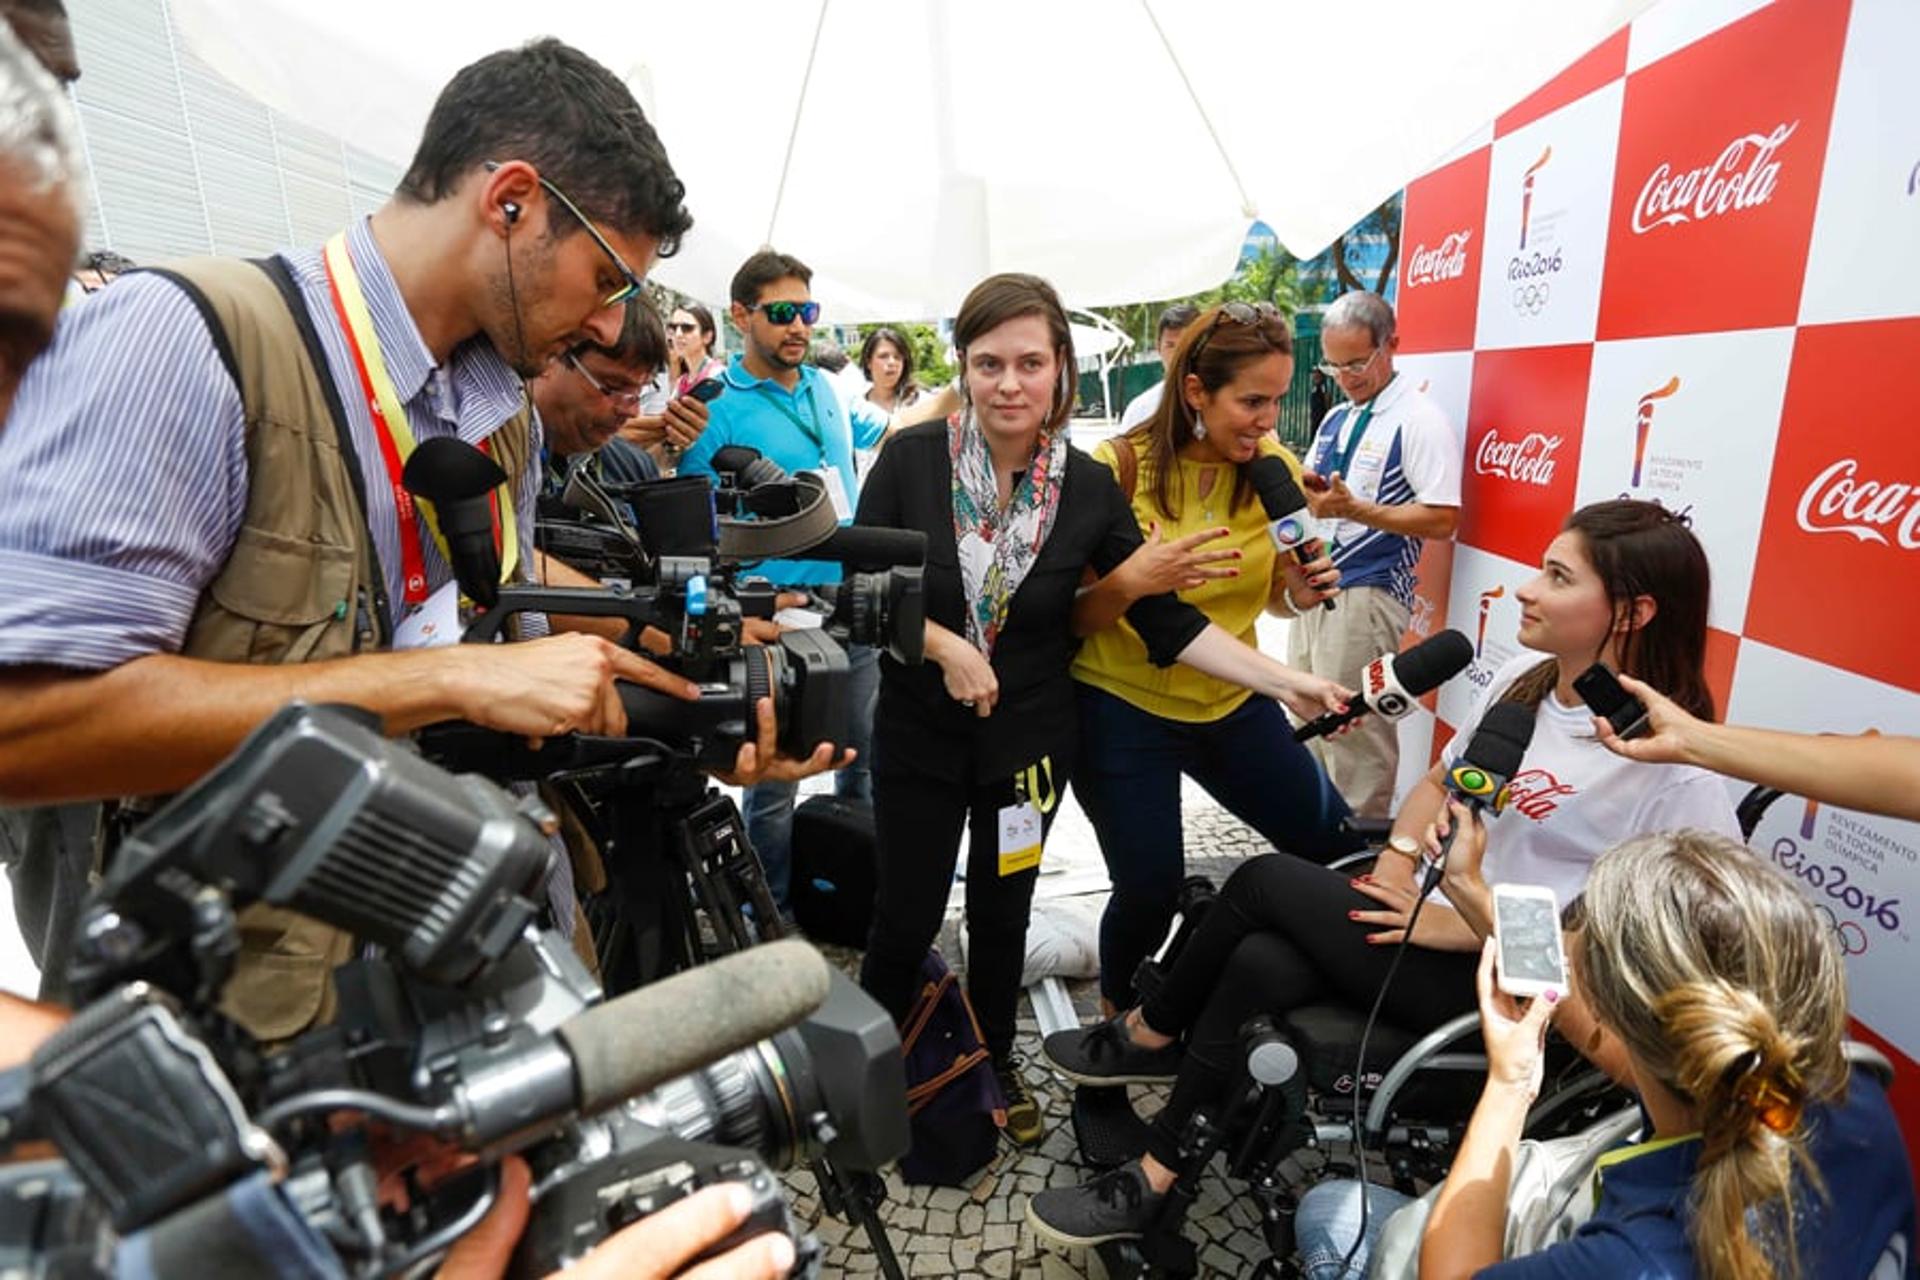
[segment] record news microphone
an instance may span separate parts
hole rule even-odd
[[[1262,454],[1247,465],[1247,471],[1269,521],[1269,533],[1277,549],[1292,554],[1297,564],[1304,566],[1321,555],[1323,546],[1304,494],[1281,458]],[[1324,610],[1334,610],[1336,601],[1327,597],[1321,603]]]
[[[1419,698],[1465,669],[1473,659],[1473,643],[1460,631],[1448,629],[1434,635],[1404,651],[1378,657],[1363,669],[1358,695],[1344,712],[1327,712],[1295,730],[1296,741],[1305,741],[1331,733],[1369,713],[1394,721],[1410,713]]]
[[[486,453],[457,437],[447,436],[423,440],[408,458],[402,473],[402,482],[408,493],[431,504],[461,592],[484,610],[497,604],[501,573],[500,552],[495,543],[495,521],[490,495],[509,478],[503,469]]]
[[[1484,810],[1496,816],[1504,810],[1510,798],[1509,784],[1521,763],[1534,731],[1537,711],[1514,702],[1500,701],[1487,708],[1465,750],[1457,758],[1443,781],[1448,799],[1462,801],[1470,810],[1469,820]],[[1437,883],[1461,823],[1455,821],[1442,841],[1439,858],[1428,867],[1428,884]]]

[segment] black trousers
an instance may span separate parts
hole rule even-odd
[[[1379,905],[1351,887],[1349,876],[1283,853],[1252,857],[1235,870],[1142,1015],[1151,1028],[1166,1035],[1187,1033],[1189,1045],[1168,1104],[1151,1124],[1149,1152],[1164,1165],[1176,1166],[1181,1132],[1197,1107],[1220,1103],[1239,1069],[1240,1027],[1255,1014],[1279,1015],[1309,1004],[1336,1003],[1364,1010],[1370,1009],[1397,948],[1365,941],[1378,927],[1350,921],[1348,911],[1375,909]],[[1379,1016],[1392,1026],[1422,1034],[1477,1006],[1474,979],[1478,955],[1415,947],[1403,959]]]
[[[1012,798],[1011,779],[988,785],[937,777],[923,772],[890,769],[883,743],[876,751],[873,784],[878,860],[878,892],[871,932],[860,975],[861,985],[902,1024],[916,995],[921,963],[938,936],[957,862],[963,822],[970,822],[965,907],[969,938],[965,986],[988,1047],[999,1061],[1012,1051],[1031,903],[1038,867],[1003,877],[998,874],[998,813]],[[1055,773],[1056,792],[1064,794],[1067,779]],[[1043,833],[1049,829],[1057,807],[1043,816]]]

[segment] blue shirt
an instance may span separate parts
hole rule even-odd
[[[62,313],[52,346],[28,371],[0,438],[0,604],[0,665],[49,664],[84,670],[106,669],[149,653],[179,651],[203,590],[223,568],[245,514],[250,482],[241,399],[199,312],[178,286],[155,274],[130,274]],[[348,244],[387,365],[416,441],[449,434],[478,445],[520,410],[522,382],[483,336],[467,341],[436,366],[364,219],[349,228]],[[358,455],[368,501],[367,521],[397,616],[404,607],[398,517],[367,402],[332,305],[320,249],[286,254],[325,352]],[[516,494],[522,563],[530,556],[537,468],[529,465]],[[454,576],[424,524],[421,534],[429,592]]]
[[[715,475],[711,459],[717,450],[732,445],[752,448],[789,473],[833,467],[844,486],[849,512],[856,497],[853,448],[872,448],[884,434],[885,420],[862,420],[857,430],[850,428],[835,392],[818,369],[804,365],[793,391],[770,379],[757,378],[746,370],[742,357],[734,356],[724,376],[726,390],[709,405],[709,425],[680,461],[679,474]],[[823,561],[764,561],[753,570],[778,585],[810,585],[839,582],[842,575],[839,564]]]
[[[1795,1230],[1806,1280],[1915,1276],[1915,1189],[1897,1124],[1882,1087],[1865,1072],[1856,1072],[1841,1104],[1810,1109],[1808,1119],[1811,1157],[1825,1183],[1826,1196],[1803,1185],[1797,1197]],[[1600,1198],[1594,1214],[1570,1239],[1536,1254],[1496,1264],[1477,1273],[1478,1280],[1566,1280],[1599,1276],[1638,1280],[1689,1280],[1697,1273],[1688,1233],[1688,1202],[1701,1143],[1695,1138],[1649,1149],[1602,1168]]]

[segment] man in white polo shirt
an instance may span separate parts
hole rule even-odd
[[[1408,622],[1423,538],[1453,538],[1458,518],[1461,484],[1461,445],[1442,409],[1393,370],[1397,340],[1393,310],[1379,295],[1358,290],[1339,297],[1322,319],[1322,371],[1336,381],[1347,400],[1328,411],[1308,452],[1307,499],[1341,573],[1341,594],[1335,611],[1310,610],[1292,624],[1289,663],[1357,688],[1363,667],[1378,655],[1395,650]],[[1356,814],[1367,817],[1388,816],[1399,758],[1395,723],[1369,716],[1344,735],[1316,740],[1312,748]]]

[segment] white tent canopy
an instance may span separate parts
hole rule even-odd
[[[950,315],[970,284],[995,270],[1031,270],[1052,279],[1073,305],[1116,304],[1195,293],[1229,276],[1250,221],[1261,218],[1293,254],[1309,257],[1455,144],[1626,22],[1650,0],[1456,0],[1382,0],[1351,6],[1291,0],[711,0],[699,5],[556,0],[533,6],[484,0],[170,0],[176,22],[199,56],[265,103],[404,165],[438,89],[461,65],[498,48],[550,33],[581,47],[628,80],[664,139],[698,224],[679,257],[659,263],[656,278],[700,299],[721,300],[737,263],[767,242],[805,259],[836,320]]]

